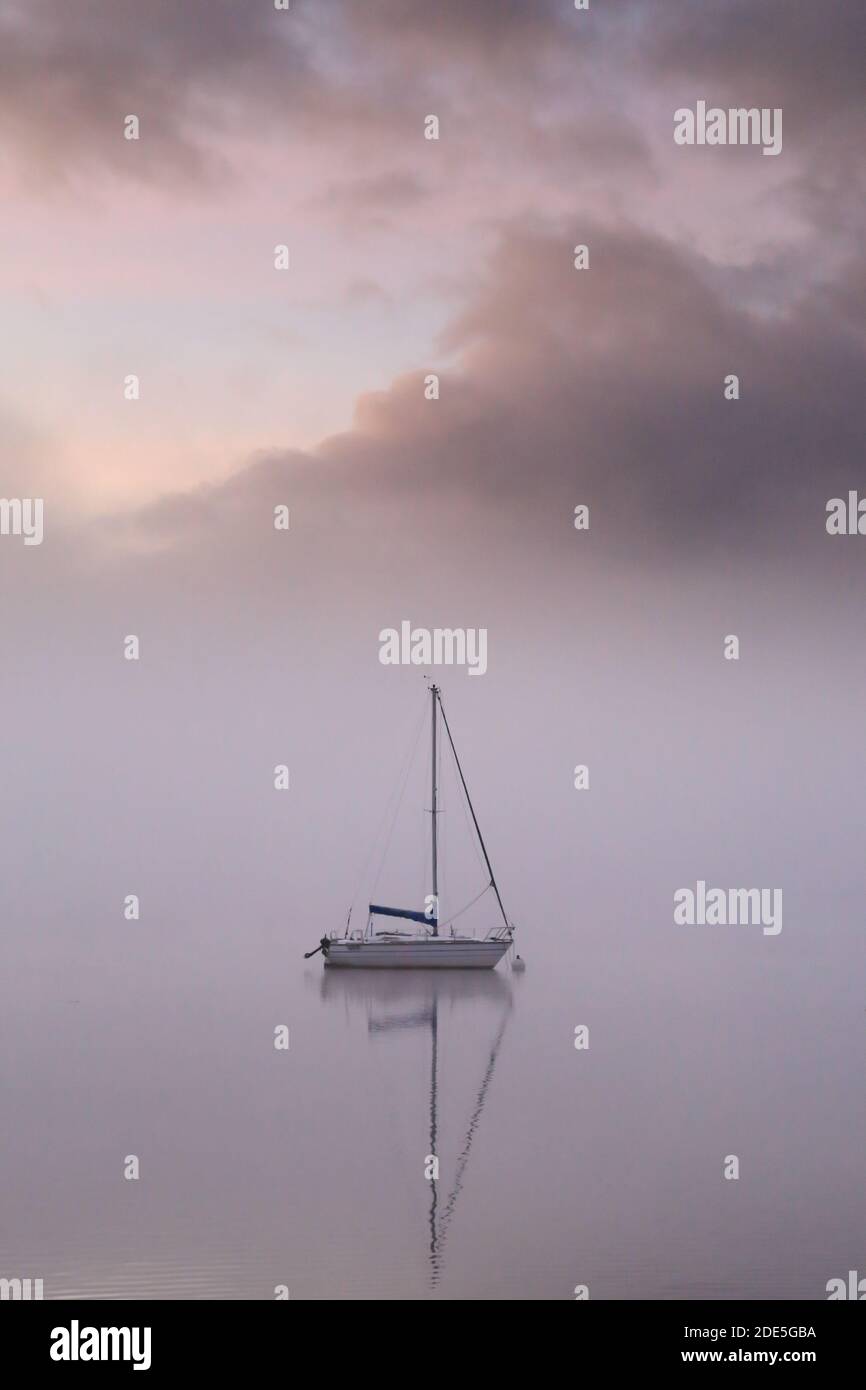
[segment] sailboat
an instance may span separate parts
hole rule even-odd
[[[438,685],[430,686],[432,742],[431,775],[431,849],[432,893],[425,911],[370,903],[366,927],[350,932],[351,912],[344,933],[321,937],[319,946],[305,955],[305,960],[321,951],[326,966],[357,968],[485,969],[495,967],[512,945],[514,929],[507,917],[450,730]],[[452,924],[439,922],[437,741],[440,717],[451,750],[489,879],[484,891],[492,890],[503,922],[482,938],[455,933]],[[374,929],[374,923],[380,918],[407,920],[416,924],[415,932]]]

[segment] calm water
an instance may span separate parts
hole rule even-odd
[[[7,1111],[17,1118],[6,1140],[3,1261],[8,1271],[43,1278],[47,1297],[269,1298],[280,1283],[297,1299],[568,1299],[579,1282],[598,1298],[821,1297],[826,1278],[859,1266],[859,1150],[852,1147],[859,1128],[841,1065],[860,1026],[853,999],[832,1037],[798,1009],[776,999],[773,1030],[758,1028],[743,999],[735,1010],[710,971],[685,1003],[676,981],[646,975],[647,958],[614,956],[593,980],[581,973],[579,938],[564,931],[561,951],[524,941],[528,970],[453,974],[326,971],[274,934],[249,926],[242,955],[224,942],[187,959],[176,949],[165,972],[144,960],[140,937],[109,1007],[97,959],[25,972],[8,1014],[4,1047]],[[735,1151],[742,1160],[740,1182],[722,1180],[723,1157]],[[282,1021],[292,1030],[289,1052],[274,1051],[271,1031]],[[122,1159],[133,1152],[141,1159],[140,1181],[123,1180]],[[424,1176],[425,1157],[435,1148],[442,1167],[435,1187]],[[590,1050],[573,1049],[574,1025],[590,1025]],[[820,983],[816,980],[812,1006],[823,1017]]]

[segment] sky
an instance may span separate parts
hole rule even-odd
[[[584,13],[559,0],[539,4],[294,1],[284,12],[266,1],[7,3],[0,10],[0,175],[4,207],[0,284],[6,329],[0,361],[0,410],[6,491],[41,482],[54,523],[133,514],[172,498],[185,508],[201,486],[237,492],[260,458],[284,459],[302,489],[320,487],[321,459],[338,459],[381,497],[434,476],[469,492],[575,484],[657,494],[648,505],[695,512],[793,503],[809,477],[852,465],[862,421],[839,422],[836,406],[862,373],[862,111],[857,60],[865,20],[857,3],[835,4],[832,25],[812,3],[597,3]],[[698,101],[783,108],[784,152],[768,160],[755,148],[683,148],[672,141],[674,110]],[[719,420],[719,380],[730,370],[743,377],[742,401]],[[424,402],[421,384],[430,370],[443,376],[440,402]],[[572,246],[590,244],[591,272],[572,270]],[[669,436],[687,418],[694,436],[686,450]],[[140,400],[123,399],[126,374],[140,376]],[[122,138],[127,114],[140,118],[139,141]],[[274,269],[274,246],[289,247],[290,269]],[[439,117],[439,141],[423,138],[427,115]],[[717,434],[729,427],[749,436],[744,445]],[[543,466],[525,467],[531,437]]]
[[[676,1134],[693,1176],[734,1143],[760,1175],[744,1230],[774,1232],[757,1296],[774,1296],[781,1265],[810,1252],[797,1297],[862,1259],[861,1179],[863,798],[864,537],[827,534],[827,500],[866,488],[863,0],[594,0],[581,12],[567,0],[293,0],[285,12],[264,0],[0,0],[0,496],[44,500],[43,543],[0,535],[3,874],[5,1065],[19,1089],[15,1171],[25,1253],[35,1230],[57,1242],[44,1190],[77,1221],[64,1182],[90,1184],[98,1224],[105,1175],[127,1138],[147,1087],[164,1156],[182,1150],[198,1178],[199,1137],[183,1129],[200,1062],[219,1150],[228,1114],[213,1056],[254,1053],[255,1030],[293,989],[300,1043],[341,1076],[345,1041],[320,1014],[301,954],[341,927],[427,697],[421,670],[379,663],[379,632],[401,625],[487,629],[488,672],[435,671],[499,883],[527,961],[520,1073],[553,1244],[575,1148],[544,1127],[571,1077],[573,1025],[594,1009],[600,1127],[617,1131],[597,1160],[613,1223],[627,1189],[652,1226]],[[673,893],[699,881],[783,891],[784,930],[686,928],[673,922]],[[675,112],[698,104],[781,110],[783,149],[677,145]],[[421,783],[384,898],[414,894],[426,792]],[[700,1181],[687,1224],[702,1221],[696,1280],[725,1222]],[[265,1151],[256,1114],[244,1166],[250,1185]],[[659,1162],[641,1174],[641,1114],[652,1129]],[[489,1229],[514,1234],[510,1183]],[[128,893],[141,896],[141,931],[121,919]],[[79,1117],[53,1132],[52,1092]],[[578,1144],[597,1132],[563,1103]],[[306,1128],[311,1173],[321,1160],[314,1126]],[[276,766],[290,768],[289,793],[274,790]]]

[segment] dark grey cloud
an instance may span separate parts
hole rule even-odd
[[[840,319],[835,287],[813,291],[785,314],[758,314],[732,303],[702,258],[634,229],[589,228],[590,270],[574,271],[569,237],[549,229],[514,227],[504,237],[473,299],[453,321],[442,342],[456,363],[442,374],[440,400],[424,399],[424,366],[359,401],[354,429],[327,441],[313,454],[270,454],[219,487],[150,507],[127,523],[138,536],[226,553],[244,545],[251,521],[282,501],[296,508],[298,555],[311,547],[339,570],[385,542],[409,560],[434,535],[437,554],[461,565],[468,545],[484,552],[505,529],[539,559],[572,543],[571,514],[576,503],[589,503],[600,553],[666,564],[673,554],[692,560],[710,545],[734,555],[758,548],[795,558],[826,543],[823,524],[825,500],[866,482],[861,449],[866,416],[861,387],[866,359],[865,337]],[[740,377],[741,400],[724,400],[723,381],[732,372]]]
[[[380,519],[410,551],[424,531],[424,508],[435,508],[446,544],[459,554],[465,515],[532,519],[532,546],[565,544],[572,504],[589,501],[610,544],[638,553],[717,540],[733,547],[763,532],[783,547],[798,525],[808,531],[828,495],[857,485],[862,471],[863,269],[857,254],[806,291],[762,294],[775,272],[772,254],[739,278],[672,244],[623,224],[592,225],[577,205],[567,222],[506,227],[498,250],[440,345],[455,358],[436,403],[423,399],[424,363],[382,393],[361,399],[355,428],[310,454],[260,458],[229,485],[169,499],[116,526],[134,545],[236,547],[246,531],[237,518],[260,513],[273,499],[298,506],[309,535],[330,537],[336,564],[353,536],[363,546]],[[808,100],[844,125],[853,86],[851,50],[861,27],[859,7],[840,3],[832,24],[811,5],[681,4],[612,4],[565,21],[558,6],[479,5],[295,7],[291,33],[270,6],[240,7],[233,3],[143,4],[56,7],[41,3],[6,11],[2,63],[12,76],[3,112],[40,108],[76,138],[115,142],[115,119],[138,81],[165,113],[164,140],[189,167],[206,167],[201,99],[230,94],[229,109],[283,102],[326,119],[394,119],[392,97],[407,101],[418,67],[443,90],[462,63],[459,33],[478,41],[496,31],[510,55],[580,52],[584,65],[603,55],[612,73],[632,70],[646,82],[676,76],[691,91],[713,75],[742,102],[796,101],[812,54],[816,56]],[[856,163],[851,132],[834,159],[825,149],[793,177],[817,224],[842,217],[852,247],[860,224],[853,207],[832,197]],[[345,186],[344,207],[395,207],[424,196],[416,174],[399,170],[352,174]],[[531,102],[524,120],[540,160],[550,138],[560,160],[568,155],[562,121],[532,123]],[[643,152],[617,129],[611,134],[612,178],[626,165],[633,181]],[[383,55],[399,40],[401,77],[395,89],[374,90]],[[315,27],[334,41],[327,81],[317,79]],[[570,248],[577,238],[591,243],[591,271],[574,272]],[[741,376],[742,400],[724,402],[721,382],[731,371]],[[482,59],[472,79],[482,103],[493,57]]]
[[[701,96],[718,105],[777,107],[784,111],[784,143],[791,161],[792,198],[799,210],[828,235],[857,237],[862,229],[866,172],[861,153],[866,134],[866,107],[863,100],[863,70],[866,51],[866,7],[858,0],[839,0],[828,7],[808,0],[706,0],[695,6],[684,0],[650,0],[643,15],[644,65],[649,81],[676,80],[687,106]],[[845,227],[854,222],[857,232]]]
[[[227,169],[217,147],[228,123],[224,100],[234,87],[247,98],[306,87],[309,68],[295,30],[282,27],[273,6],[239,6],[232,0],[155,0],[59,5],[50,0],[8,4],[0,15],[0,125],[5,141],[40,166],[32,171],[58,177],[105,167],[131,177],[157,178],[167,182],[218,175]],[[145,138],[132,148],[122,137],[123,118],[132,112],[140,117]]]
[[[401,128],[435,95],[439,109],[465,112],[467,99],[496,108],[508,100],[523,111],[528,128],[536,124],[531,97],[544,104],[557,95],[565,105],[593,82],[602,93],[606,81],[647,87],[674,76],[696,94],[764,105],[782,104],[803,145],[841,111],[862,120],[861,71],[866,13],[858,0],[838,0],[830,10],[809,0],[702,0],[614,0],[582,14],[555,0],[528,5],[521,0],[445,0],[432,7],[409,0],[379,0],[376,5],[298,0],[288,13],[276,12],[269,0],[241,4],[230,0],[99,0],[63,6],[54,0],[10,0],[0,15],[0,127],[7,147],[18,148],[35,176],[40,169],[54,177],[96,167],[168,182],[212,177],[229,172],[224,136],[237,131],[255,134],[283,121],[294,140],[340,129],[348,140],[359,131]],[[136,151],[134,165],[118,136],[122,117],[131,111],[145,119],[148,138]]]
[[[858,0],[837,0],[830,6],[799,0],[702,0],[698,6],[687,0],[651,0],[641,6],[643,13],[642,33],[648,64],[663,72],[672,72],[697,83],[715,83],[743,105],[783,105],[816,121],[825,120],[840,108],[849,107],[862,111],[863,57],[866,47],[866,10]]]
[[[341,129],[350,136],[359,130],[387,128],[388,117],[371,76],[367,95],[364,74],[325,72],[316,57],[316,36],[333,44],[327,60],[337,62],[339,45],[327,13],[297,5],[288,13],[276,11],[269,0],[240,5],[234,0],[98,0],[66,7],[51,0],[11,0],[0,14],[0,127],[5,145],[32,179],[60,180],[101,171],[176,186],[191,182],[195,186],[241,172],[237,157],[226,154],[227,136],[264,137],[284,128],[295,142]],[[121,136],[123,118],[132,112],[141,118],[143,138],[132,151]]]
[[[345,20],[358,34],[430,52],[446,52],[457,63],[468,61],[490,65],[522,54],[524,62],[531,62],[537,54],[573,37],[576,41],[589,36],[576,30],[566,7],[554,0],[538,0],[530,6],[519,0],[475,0],[470,5],[458,0],[442,0],[434,6],[419,4],[414,0],[380,0],[376,5],[346,5]]]
[[[348,141],[366,130],[382,133],[416,115],[426,87],[438,87],[441,75],[405,61],[400,38],[426,29],[447,42],[487,33],[496,7],[439,6],[419,29],[418,7],[387,6],[372,17],[367,6],[295,2],[289,12],[276,12],[270,0],[182,0],[99,0],[64,6],[54,0],[10,0],[0,15],[0,132],[32,176],[58,178],[105,168],[123,176],[168,183],[208,181],[235,172],[224,149],[227,135],[265,136],[282,122],[293,141],[341,132]],[[505,5],[496,19],[495,32],[544,33],[545,26],[521,13],[521,7]],[[138,114],[146,137],[132,153],[120,137],[123,117]]]

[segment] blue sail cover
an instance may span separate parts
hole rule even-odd
[[[428,916],[427,913],[378,905],[370,903],[369,908],[370,914],[401,918],[431,925],[437,925],[437,917],[433,915]]]

